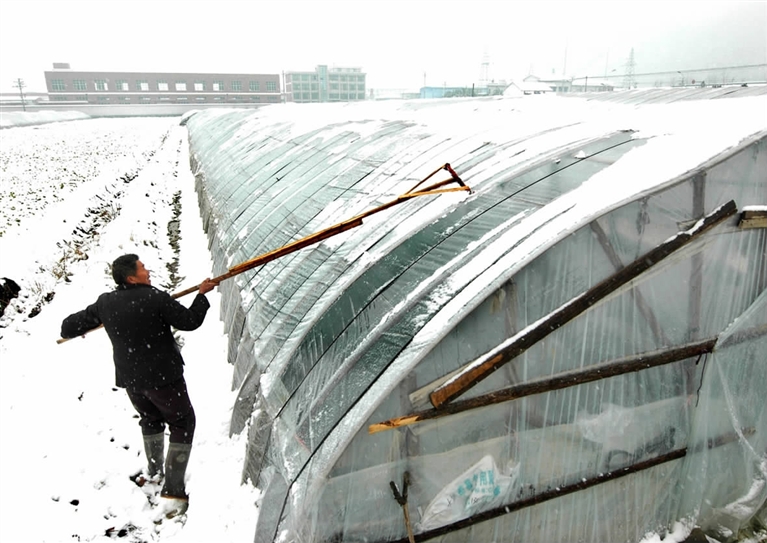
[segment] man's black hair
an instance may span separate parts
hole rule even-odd
[[[135,275],[137,271],[137,264],[139,257],[135,254],[126,254],[117,258],[112,264],[112,276],[115,282],[119,286],[123,286],[127,284],[127,277]]]

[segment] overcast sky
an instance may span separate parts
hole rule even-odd
[[[53,62],[68,62],[73,70],[265,73],[313,69],[317,65],[360,67],[368,75],[367,88],[412,88],[479,83],[485,61],[490,79],[522,78],[529,73],[546,76],[554,71],[575,77],[623,73],[629,53],[634,47],[635,73],[639,73],[767,63],[767,0],[735,1],[612,1],[392,0],[304,0],[0,0],[0,92],[13,92],[16,78],[24,79],[27,91],[45,91],[43,71],[52,69]]]

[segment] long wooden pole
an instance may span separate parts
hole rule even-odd
[[[737,205],[731,200],[700,220],[689,230],[681,232],[669,240],[662,243],[641,257],[591,288],[570,302],[564,305],[505,343],[485,354],[447,381],[436,388],[428,397],[435,408],[439,408],[462,394],[505,364],[610,294],[665,258],[737,212]]]
[[[324,240],[362,225],[363,219],[416,197],[461,191],[472,192],[447,162],[441,167],[437,169],[411,189],[397,198],[351,218],[297,240],[272,251],[263,254],[234,266],[225,273],[212,279],[213,283],[218,283],[297,251],[301,249],[318,243]],[[446,170],[451,174],[451,178],[428,186],[420,190],[416,190],[419,186],[442,169]],[[199,290],[199,284],[170,295],[174,298],[179,298]],[[75,338],[61,338],[57,340],[57,344],[61,344]],[[453,183],[457,183],[460,187],[442,188]],[[104,327],[100,325],[88,331],[86,334]]]
[[[562,372],[551,376],[516,385],[469,399],[453,401],[438,409],[430,409],[395,418],[369,425],[368,432],[372,434],[409,425],[428,420],[436,419],[533,395],[567,388],[672,363],[713,351],[717,341],[715,337],[676,347],[650,352],[592,365],[582,369]]]

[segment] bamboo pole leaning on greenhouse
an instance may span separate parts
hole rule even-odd
[[[470,187],[465,184],[450,165],[447,163],[432,172],[413,187],[395,199],[346,220],[297,240],[272,251],[263,254],[234,266],[225,273],[212,279],[213,283],[219,283],[277,259],[362,225],[365,218],[417,197],[460,191],[471,192]],[[450,178],[419,189],[420,186],[443,169],[450,173]],[[197,291],[199,284],[171,295],[176,299]],[[56,343],[60,344],[75,338],[59,338]],[[89,333],[104,327],[100,325],[85,333]],[[458,187],[443,188],[454,183],[458,184]]]

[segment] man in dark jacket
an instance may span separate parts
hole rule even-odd
[[[103,324],[112,344],[116,386],[125,388],[129,398],[139,415],[147,458],[149,479],[157,483],[165,477],[160,496],[187,501],[184,479],[195,428],[195,414],[189,398],[183,372],[183,359],[170,327],[186,331],[195,330],[202,324],[209,306],[205,294],[215,288],[216,283],[207,278],[199,285],[199,292],[188,309],[167,294],[151,286],[150,273],[135,254],[127,254],[116,259],[112,265],[112,274],[117,286],[116,290],[101,295],[94,304],[81,311],[68,316],[62,323],[61,336],[66,339],[76,337]],[[167,459],[164,456],[164,433],[167,424],[170,433]]]

